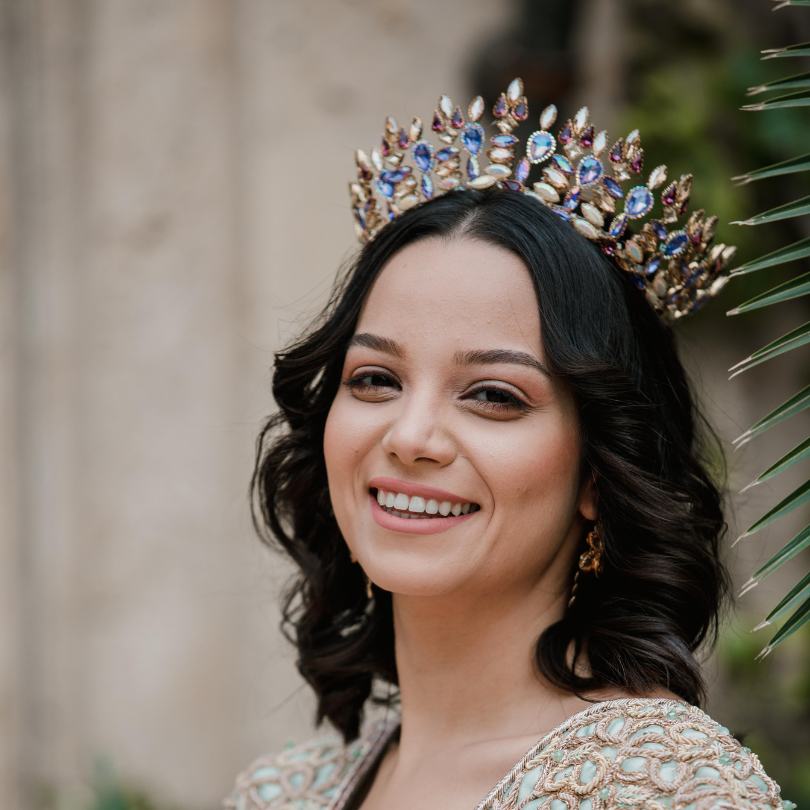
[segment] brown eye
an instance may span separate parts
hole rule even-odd
[[[469,396],[492,410],[526,410],[526,405],[514,395],[503,389],[491,386],[487,386],[479,388],[472,392]]]
[[[351,378],[344,383],[350,390],[365,391],[375,391],[386,388],[396,384],[394,380],[388,375],[381,372],[371,372],[357,375]]]

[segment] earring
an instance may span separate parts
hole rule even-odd
[[[568,602],[569,609],[574,603],[579,582],[580,572],[587,573],[593,573],[596,578],[601,572],[603,567],[602,556],[604,549],[604,542],[596,523],[586,537],[587,550],[580,555],[577,571],[576,570],[572,586],[571,596]]]
[[[372,583],[369,577],[365,574],[366,586],[366,594],[368,599],[371,600],[374,598],[374,595],[372,587]]]

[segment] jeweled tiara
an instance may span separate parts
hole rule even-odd
[[[430,126],[443,145],[435,146],[423,138],[423,122],[416,116],[408,128],[400,128],[394,118],[387,117],[380,147],[372,150],[370,157],[361,149],[356,150],[357,180],[349,184],[357,235],[362,242],[370,241],[388,222],[418,204],[457,189],[485,189],[493,186],[522,192],[537,199],[599,247],[617,266],[628,272],[654,308],[665,320],[674,320],[696,309],[726,284],[725,268],[736,248],[712,243],[717,216],[705,217],[703,209],[693,212],[681,226],[677,221],[686,214],[692,181],[689,173],[667,184],[667,166],[659,165],[651,171],[645,183],[640,182],[645,155],[636,129],[609,147],[605,130],[596,133],[584,106],[559,131],[556,137],[550,131],[557,118],[557,109],[552,103],[541,112],[539,129],[530,134],[524,145],[512,131],[530,116],[521,78],[515,78],[491,108],[496,130],[485,150],[488,165],[481,165],[486,135],[480,121],[485,108],[483,97],[477,95],[468,106],[466,115],[445,95],[441,95]],[[660,214],[650,216],[656,206],[655,191],[660,188]],[[534,167],[542,165],[542,176],[530,179]]]

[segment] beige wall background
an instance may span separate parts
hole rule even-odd
[[[287,569],[253,537],[246,500],[255,437],[270,408],[269,373],[273,353],[322,305],[336,268],[355,248],[346,185],[353,173],[352,150],[375,144],[386,113],[428,116],[440,91],[468,100],[464,69],[474,48],[509,22],[513,4],[488,0],[233,0],[1,0],[0,5],[0,437],[0,791],[3,807],[33,810],[57,787],[60,807],[79,807],[89,800],[88,778],[99,755],[108,758],[125,779],[180,807],[215,807],[249,758],[309,733],[312,703],[295,672],[292,653],[278,636],[276,602]],[[605,47],[604,31],[620,34],[615,3],[596,0],[580,34],[586,42],[583,93],[608,127],[618,38]],[[725,381],[724,370],[739,356],[716,346],[700,374],[728,439],[764,411]],[[793,381],[775,381],[769,402],[790,391]],[[744,572],[764,553],[739,551]],[[693,354],[703,353],[699,330],[691,335]],[[742,461],[734,479],[751,477]]]

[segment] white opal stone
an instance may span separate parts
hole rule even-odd
[[[472,180],[468,181],[467,186],[474,189],[484,189],[492,186],[497,182],[497,178],[489,174],[483,174]]]
[[[404,211],[409,209],[413,207],[419,203],[419,199],[416,195],[412,194],[407,194],[397,201],[399,208]]]
[[[453,110],[453,105],[451,100],[448,96],[444,94],[440,96],[439,103],[439,107],[443,114],[449,118],[452,114]]]
[[[355,155],[356,164],[361,167],[370,171],[372,170],[372,165],[368,156],[363,149],[357,149]]]
[[[512,160],[514,157],[514,152],[510,149],[499,147],[494,147],[489,150],[488,154],[491,160],[498,162],[503,162]]]
[[[715,295],[726,285],[729,280],[729,276],[721,276],[716,279],[711,285],[708,291],[710,295]]]
[[[604,129],[595,136],[592,148],[594,155],[598,156],[600,154],[604,151],[607,145],[607,132]]]
[[[581,203],[580,209],[586,220],[597,228],[602,228],[604,224],[604,217],[601,211],[594,205],[588,202]]]
[[[737,250],[736,246],[723,246],[722,257],[723,262],[726,263],[730,261],[735,255]]]
[[[518,100],[523,94],[523,81],[519,78],[515,78],[510,83],[507,89],[507,93],[506,94],[509,101],[514,102]]]
[[[577,112],[574,121],[577,130],[581,130],[585,128],[587,124],[589,115],[589,110],[587,106],[582,106]]]
[[[624,251],[629,258],[636,263],[640,263],[643,259],[643,253],[641,248],[637,242],[633,240],[630,240],[625,243],[625,247]]]
[[[374,167],[378,172],[383,170],[383,162],[382,157],[378,149],[374,148],[371,153],[371,161]]]
[[[599,232],[590,222],[580,217],[573,217],[572,222],[573,226],[579,233],[588,238],[594,240],[598,238]]]
[[[501,164],[491,164],[483,170],[488,174],[498,178],[508,177],[511,173],[511,167]]]
[[[483,98],[479,95],[472,100],[468,107],[468,119],[473,122],[478,121],[483,113],[485,105]]]
[[[549,129],[553,125],[556,120],[558,110],[555,105],[551,104],[546,107],[542,112],[539,120],[541,128],[545,130]]]
[[[554,203],[559,202],[560,197],[556,189],[548,183],[540,182],[534,182],[533,187],[535,194],[545,202]]]
[[[551,166],[544,168],[543,173],[546,178],[551,185],[558,189],[566,189],[568,186],[568,181],[564,174]]]
[[[667,167],[664,165],[659,165],[651,171],[647,184],[649,189],[655,189],[662,185],[667,180]]]
[[[638,141],[639,137],[639,129],[634,129],[626,136],[625,141],[626,144],[630,144]]]
[[[414,117],[410,126],[409,135],[411,141],[413,142],[417,141],[421,138],[423,127],[422,120],[418,117]]]
[[[457,187],[460,181],[457,177],[446,177],[441,179],[438,183],[439,187],[443,190],[451,190]]]
[[[395,118],[391,116],[387,116],[385,122],[385,126],[387,131],[392,134],[397,135],[399,130],[397,122]]]

